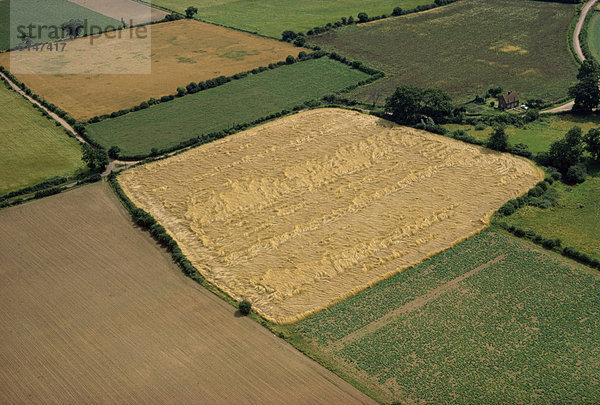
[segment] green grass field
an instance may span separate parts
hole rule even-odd
[[[595,343],[600,327],[599,295],[600,277],[598,273],[503,232],[488,230],[339,304],[288,328],[290,339],[296,345],[332,367],[385,402],[432,403],[580,403],[600,401],[600,385],[597,371],[600,364],[600,347]]]
[[[321,58],[302,62],[268,71],[230,82],[224,85],[153,106],[147,109],[116,118],[103,121],[88,126],[88,133],[95,140],[107,148],[116,145],[120,147],[123,155],[147,154],[153,148],[162,149],[176,145],[193,137],[230,128],[233,123],[247,123],[280,111],[291,108],[304,102],[345,88],[369,77],[364,73],[327,58]]]
[[[506,131],[509,136],[509,141],[511,145],[522,143],[528,146],[531,151],[536,153],[548,151],[551,143],[564,137],[567,131],[574,126],[580,126],[585,134],[589,129],[599,127],[600,125],[600,116],[590,115],[584,116],[568,114],[562,114],[560,115],[541,115],[540,119],[534,122],[526,124],[524,127],[520,128],[512,126],[507,126]],[[487,140],[493,129],[489,126],[484,130],[475,130],[474,126],[470,125],[454,124],[448,124],[443,126],[452,131],[459,129],[465,130],[470,135],[477,139]]]
[[[561,238],[563,246],[571,246],[600,260],[600,177],[589,177],[586,181],[578,186],[572,187],[557,183],[553,187],[558,191],[559,201],[558,206],[544,209],[533,207],[524,207],[511,216],[501,219],[509,224],[527,230],[532,230],[546,238]]]
[[[369,16],[391,14],[394,8],[412,9],[419,5],[431,4],[434,0],[340,0],[334,1],[312,0],[295,1],[285,0],[213,0],[209,2],[197,0],[154,0],[153,4],[182,12],[189,6],[194,6],[198,8],[198,17],[205,20],[254,32],[273,37],[280,38],[283,30],[289,30],[305,32],[316,26],[320,26],[340,20],[343,16],[347,17],[352,16],[356,19],[359,12],[366,12]]]
[[[65,176],[72,175],[83,169],[83,164],[81,160],[81,149],[77,141],[67,136],[62,129],[44,117],[25,100],[19,95],[7,89],[4,84],[0,82],[0,194],[36,184],[56,176]]]
[[[600,63],[600,9],[597,9],[591,19],[588,28],[588,44],[590,51],[596,60]]]
[[[28,27],[30,23],[34,25],[32,38],[33,42],[45,42],[56,39],[51,37],[54,33],[54,28],[44,28],[39,31],[42,25],[60,28],[61,24],[72,19],[78,19],[86,23],[89,28],[89,32],[98,32],[98,29],[92,30],[92,26],[102,27],[103,31],[107,26],[118,27],[122,24],[118,21],[66,0],[12,0],[12,9],[10,0],[0,0],[0,50],[5,50],[19,45],[22,41],[18,38],[20,26],[24,32],[28,32]]]
[[[439,87],[450,93],[456,102],[466,102],[478,94],[482,95],[490,86],[500,86],[507,90],[516,90],[523,100],[530,98],[556,100],[566,96],[568,87],[575,82],[577,67],[569,51],[567,39],[570,25],[575,13],[575,5],[521,0],[463,0],[447,6],[424,12],[357,26],[350,26],[310,38],[309,43],[320,46],[325,50],[338,52],[352,60],[360,60],[387,73],[387,78],[351,93],[364,103],[383,102],[399,84],[406,84],[424,87]]]

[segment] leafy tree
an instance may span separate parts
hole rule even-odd
[[[394,16],[398,16],[402,15],[402,11],[403,11],[401,7],[395,7],[393,10],[392,15]]]
[[[526,112],[525,117],[525,118],[527,122],[531,122],[536,121],[539,117],[539,112],[537,109],[531,108]]]
[[[288,55],[286,58],[285,64],[286,63],[288,65],[294,64],[296,61],[296,60],[292,55]]]
[[[298,35],[293,31],[289,30],[285,30],[282,34],[282,40],[289,42],[295,39]]]
[[[598,84],[600,77],[600,65],[592,59],[586,59],[579,68],[577,78],[579,82],[569,89],[569,96],[575,98],[575,101],[573,109],[574,111],[591,112],[593,108],[597,107],[600,101],[600,91]]]
[[[579,163],[572,166],[567,170],[565,178],[566,181],[571,184],[578,184],[584,182],[587,176],[587,172],[586,168],[584,164]]]
[[[191,19],[198,13],[198,9],[196,7],[190,6],[185,10],[186,18]]]
[[[420,110],[421,114],[431,117],[436,123],[440,123],[443,119],[451,114],[453,109],[451,97],[440,89],[438,88],[429,88],[423,91],[422,100],[422,106]]]
[[[101,148],[95,148],[87,143],[82,145],[82,161],[86,163],[90,170],[95,171],[103,171],[108,164],[108,157],[105,150]]]
[[[592,156],[595,160],[600,161],[600,128],[594,128],[590,129],[583,139],[585,144],[585,148]]]
[[[392,96],[387,99],[385,108],[387,112],[391,113],[394,121],[401,124],[414,124],[420,121],[420,106],[423,96],[423,91],[419,88],[411,86],[399,86]]]
[[[174,21],[179,20],[183,18],[180,14],[175,12],[171,12],[171,13],[166,15],[164,19],[166,20],[164,21]]]
[[[586,112],[591,112],[593,108],[597,107],[600,100],[600,90],[598,86],[598,79],[593,77],[586,77],[574,86],[569,88],[569,96],[575,98],[573,109],[575,111]]]
[[[585,59],[582,63],[578,71],[577,79],[582,80],[588,77],[594,77],[598,78],[600,75],[600,66],[595,60],[591,59]]]
[[[305,45],[306,41],[306,37],[303,35],[298,35],[293,42],[294,45],[298,47],[302,47]]]
[[[185,95],[186,93],[186,88],[181,86],[177,88],[177,96],[180,97]]]
[[[436,88],[429,88],[424,90],[420,88],[411,86],[399,86],[391,97],[386,100],[386,111],[392,113],[393,121],[403,124],[415,124],[426,117],[433,119],[435,123],[438,123],[453,113],[453,109],[450,96],[449,96],[441,90]]]
[[[548,157],[550,164],[562,171],[564,174],[568,169],[568,168],[580,162],[584,151],[582,139],[582,131],[580,127],[575,126],[568,131],[564,138],[556,141],[551,144]]]
[[[502,92],[503,88],[499,86],[497,87],[492,87],[487,90],[487,96],[495,98],[499,97]]]
[[[109,158],[114,159],[118,159],[120,152],[120,148],[117,146],[113,146],[108,150],[108,154]]]
[[[364,23],[369,21],[369,18],[367,14],[368,13],[362,12],[358,14],[358,20],[360,23]]]
[[[530,151],[527,145],[520,143],[515,145],[512,148],[512,153],[515,154],[529,158],[533,156],[532,152]]]
[[[78,37],[85,26],[83,22],[81,20],[77,19],[71,19],[71,20],[62,24],[61,25],[61,29],[68,35],[72,38],[74,38]]]
[[[251,312],[252,306],[252,305],[248,300],[244,300],[239,303],[238,308],[241,314],[243,315],[247,315]]]
[[[486,145],[488,148],[493,149],[499,151],[506,151],[508,148],[508,136],[505,131],[505,126],[497,126],[491,134]]]

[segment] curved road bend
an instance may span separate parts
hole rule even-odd
[[[595,4],[599,0],[590,0],[583,8],[579,18],[576,25],[573,36],[573,44],[575,52],[580,61],[582,62],[586,59],[582,51],[580,42],[579,37],[584,22],[587,15],[589,11]],[[542,111],[542,113],[553,113],[571,111],[575,101],[571,101],[565,104],[548,110]]]

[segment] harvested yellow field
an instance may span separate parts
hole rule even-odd
[[[34,92],[65,110],[78,120],[85,120],[97,115],[109,114],[120,109],[129,108],[149,99],[176,93],[177,87],[222,76],[228,76],[283,60],[289,55],[297,55],[302,49],[289,44],[193,20],[181,20],[68,41],[62,52],[48,52],[17,51],[0,54],[0,64],[10,70]]]
[[[499,153],[422,131],[400,126],[375,117],[338,109],[323,109],[309,111],[263,125],[173,157],[128,170],[119,177],[122,187],[135,204],[154,215],[179,243],[185,253],[206,278],[237,299],[249,299],[259,313],[272,322],[291,323],[361,290],[463,240],[486,227],[490,214],[508,200],[522,194],[543,178],[543,173],[526,159]]]

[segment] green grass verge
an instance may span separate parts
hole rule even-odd
[[[576,9],[574,5],[534,1],[510,0],[464,0],[423,13],[412,14],[363,25],[343,27],[309,39],[309,43],[341,54],[352,60],[361,60],[386,73],[386,78],[351,93],[361,101],[369,103],[377,100],[381,103],[400,83],[424,87],[439,87],[450,93],[457,102],[466,102],[478,94],[482,95],[489,87],[498,86],[519,92],[521,99],[538,98],[550,101],[565,97],[569,86],[574,83],[578,68],[569,53],[566,37]]]
[[[600,260],[600,177],[590,177],[583,183],[573,187],[556,182],[552,187],[558,191],[558,206],[545,209],[527,206],[508,217],[503,217],[502,221],[519,228],[526,230],[532,230],[546,238],[558,238],[562,240],[562,245],[572,247],[595,258]]]
[[[81,159],[81,147],[76,140],[67,136],[61,127],[57,127],[54,122],[44,117],[18,94],[6,88],[4,84],[0,82],[0,195],[42,182],[56,176],[70,176],[84,170],[84,165]]]
[[[188,6],[194,6],[198,8],[198,17],[204,20],[270,36],[280,38],[283,30],[289,30],[306,32],[316,26],[320,26],[337,21],[344,16],[357,18],[358,13],[364,12],[372,16],[386,14],[391,14],[394,8],[412,9],[420,5],[432,4],[434,0],[338,0],[334,1],[312,0],[295,1],[285,0],[257,0],[253,1],[237,0],[216,0],[208,2],[197,0],[154,0],[153,4],[183,13]]]
[[[371,389],[387,391],[385,401],[407,401],[437,403],[495,403],[499,400],[508,403],[596,402],[600,397],[597,370],[600,363],[600,349],[595,342],[600,329],[600,313],[597,309],[600,277],[597,273],[525,241],[514,238],[504,232],[488,230],[349,299],[288,328],[289,340],[305,352],[331,359],[349,375]]]
[[[587,39],[589,48],[592,55],[599,63],[600,61],[600,9],[595,10],[597,11],[592,10],[593,14],[587,29],[588,31]]]
[[[306,101],[321,97],[331,92],[336,92],[370,77],[371,76],[325,57],[319,59],[306,61],[268,71],[230,82],[224,85],[153,106],[147,109],[90,125],[86,128],[90,137],[108,149],[114,145],[119,146],[123,155],[147,154],[153,148],[162,149],[174,146],[181,142],[200,135],[227,129],[234,124],[246,123],[301,104]]]
[[[510,144],[514,145],[520,143],[527,145],[532,152],[536,153],[548,151],[551,143],[559,139],[563,138],[567,131],[574,126],[580,126],[585,133],[590,129],[600,126],[600,117],[595,115],[590,115],[584,116],[569,114],[561,114],[559,115],[541,115],[540,119],[534,122],[527,124],[521,128],[510,126],[506,128]],[[481,130],[475,130],[474,126],[470,125],[449,124],[443,126],[452,131],[459,129],[465,130],[470,135],[477,139],[483,140],[487,140],[492,131],[491,127]]]
[[[122,23],[112,18],[108,17],[66,0],[0,0],[0,50],[5,50],[16,46],[22,42],[18,39],[19,27],[24,27],[25,32],[29,31],[26,27],[31,24],[35,25],[32,38],[33,42],[45,42],[57,39],[52,37],[54,28],[43,28],[40,36],[37,29],[43,25],[60,28],[61,24],[73,19],[79,19],[86,23],[89,28],[88,32],[95,32],[104,31],[108,27],[120,27]],[[92,31],[92,26],[102,27]]]

